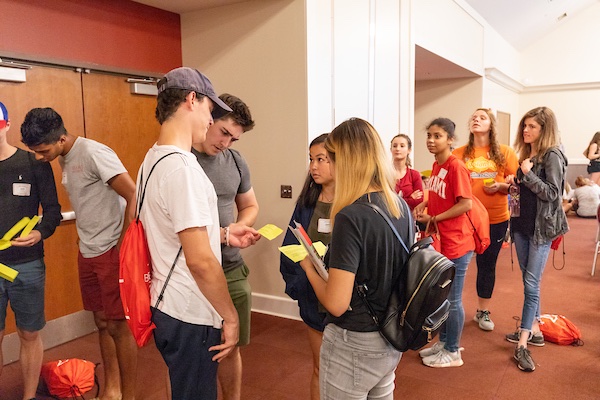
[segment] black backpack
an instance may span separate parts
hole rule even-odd
[[[361,203],[369,206],[384,218],[408,254],[403,270],[396,284],[392,285],[392,292],[383,318],[381,322],[368,302],[365,287],[357,285],[358,294],[363,300],[371,316],[385,339],[399,351],[418,350],[431,341],[437,334],[442,325],[448,317],[450,305],[448,297],[455,273],[455,265],[446,257],[433,248],[431,237],[427,237],[416,242],[409,250],[390,219],[384,211],[376,205],[371,203]]]

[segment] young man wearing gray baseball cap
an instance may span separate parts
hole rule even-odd
[[[213,186],[191,152],[192,145],[205,141],[207,131],[215,119],[227,114],[231,109],[217,97],[209,79],[195,69],[183,67],[170,71],[157,83],[158,91],[156,117],[161,126],[159,137],[155,145],[148,152],[138,173],[138,185],[142,179],[146,187],[144,202],[140,214],[147,236],[152,261],[151,305],[155,305],[171,269],[175,265],[161,301],[154,310],[155,342],[168,367],[172,399],[217,399],[217,363],[229,354],[238,342],[239,330],[238,316],[228,291],[227,284],[221,265],[221,242],[238,247],[246,247],[256,239],[250,228],[241,226],[225,230],[220,228],[216,194]],[[148,179],[148,172],[153,168],[152,176]]]

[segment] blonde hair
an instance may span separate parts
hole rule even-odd
[[[580,175],[580,176],[577,177],[575,181],[575,185],[578,187],[584,187],[582,186],[592,185],[593,182],[587,178],[584,177]]]
[[[519,156],[519,163],[531,156],[531,144],[524,142],[523,133],[526,118],[532,118],[541,126],[540,135],[537,140],[537,153],[536,158],[540,161],[551,148],[559,146],[561,142],[555,115],[551,109],[547,107],[538,107],[531,110],[524,115],[521,120],[518,127],[518,133],[514,143],[515,150]]]
[[[381,191],[387,210],[393,217],[398,218],[402,215],[397,201],[398,197],[394,190],[394,176],[393,167],[388,161],[385,149],[380,137],[372,125],[366,121],[358,118],[352,118],[341,123],[330,133],[325,142],[325,147],[329,154],[330,159],[335,165],[335,173],[336,189],[331,211],[331,220],[335,221],[335,216],[345,207],[353,203],[362,196],[371,191]]]

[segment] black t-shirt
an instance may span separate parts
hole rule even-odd
[[[391,291],[392,286],[396,281],[401,271],[407,256],[404,249],[385,220],[370,207],[359,202],[369,202],[369,196],[365,195],[356,202],[344,208],[336,215],[330,246],[325,258],[326,265],[330,268],[336,268],[355,273],[358,285],[367,284],[367,299],[380,318],[385,310]],[[362,300],[354,288],[349,310],[339,317],[328,314],[325,323],[333,323],[342,328],[354,331],[368,332],[378,330]],[[412,220],[408,208],[402,199],[398,199],[403,203],[403,216],[397,220],[392,218],[393,223],[408,247],[413,243]],[[379,206],[382,210],[386,210],[379,193],[371,193],[370,201]]]
[[[38,214],[40,203],[43,211],[43,217],[41,221],[34,229],[39,231],[44,239],[53,234],[61,219],[60,206],[58,202],[53,172],[49,163],[39,161],[35,159],[34,154],[19,149],[8,159],[0,161],[0,230],[0,238],[16,223],[24,217],[32,217]],[[11,247],[0,252],[0,262],[8,265],[29,262],[43,257],[43,243],[41,241],[31,247]]]

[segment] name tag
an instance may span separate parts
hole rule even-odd
[[[331,223],[330,219],[328,219],[320,218],[318,221],[318,225],[317,229],[319,233],[331,233]]]
[[[64,185],[66,185],[68,183],[67,174],[66,172],[62,172],[62,179],[61,183]]]
[[[25,183],[13,183],[13,195],[16,196],[30,196],[31,190],[31,184]]]
[[[438,174],[439,178],[443,180],[446,176],[448,171],[446,169],[442,168],[442,170],[441,168]]]

